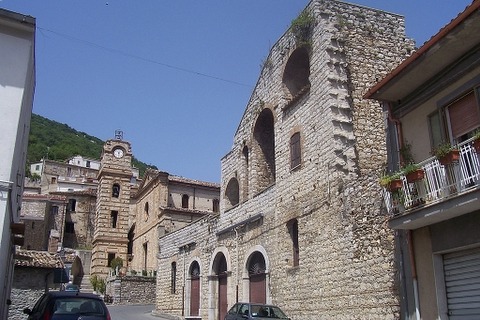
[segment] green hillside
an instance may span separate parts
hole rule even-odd
[[[27,169],[31,163],[39,162],[43,158],[58,161],[64,161],[72,156],[79,155],[89,158],[96,159],[100,159],[104,141],[80,131],[75,130],[67,125],[56,122],[35,114],[32,114],[27,156]],[[132,164],[139,169],[141,177],[148,167],[157,169],[155,166],[146,164],[133,157]]]

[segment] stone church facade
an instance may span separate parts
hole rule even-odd
[[[335,0],[313,0],[292,26],[272,47],[236,132],[232,149],[221,160],[221,191],[220,214],[210,214],[177,231],[161,236],[159,240],[156,313],[172,315],[179,318],[220,320],[236,301],[271,303],[278,305],[293,319],[399,319],[400,305],[396,284],[394,234],[386,225],[378,180],[386,161],[383,112],[378,103],[362,98],[369,88],[411,53],[413,42],[405,38],[403,17],[393,14]]]

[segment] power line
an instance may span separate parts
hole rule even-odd
[[[176,66],[158,61],[129,53],[123,51],[118,49],[111,48],[94,43],[52,30],[43,28],[36,26],[41,31],[45,31],[64,38],[69,40],[78,42],[100,49],[107,51],[125,56],[130,58],[166,67],[171,69],[204,77],[229,83],[236,85],[245,87],[252,88],[252,86],[239,82],[211,75],[193,70],[188,69]]]

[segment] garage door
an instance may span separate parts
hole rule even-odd
[[[465,250],[447,254],[443,256],[448,312],[450,320],[461,319],[480,319],[480,248],[469,250]]]

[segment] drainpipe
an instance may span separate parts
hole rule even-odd
[[[185,314],[185,290],[186,280],[186,276],[185,265],[186,267],[185,258],[186,250],[184,246],[183,249],[183,277],[182,296],[182,318]]]
[[[236,248],[236,258],[237,262],[235,279],[236,289],[236,301],[234,302],[238,302],[239,300],[238,294],[239,292],[238,278],[239,272],[239,265],[238,246],[238,228],[234,228],[235,232]]]
[[[408,245],[410,257],[411,266],[413,283],[414,296],[415,310],[415,315],[417,320],[421,319],[420,315],[419,306],[418,284],[417,278],[415,261],[412,234],[411,230],[408,230]]]

